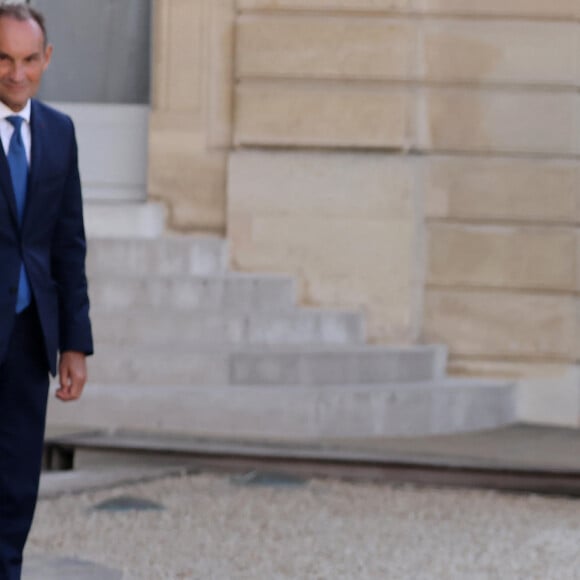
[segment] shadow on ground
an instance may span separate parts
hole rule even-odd
[[[30,556],[25,559],[23,571],[23,580],[122,580],[123,574],[121,570],[116,570],[93,563],[70,558],[62,558],[43,556]]]

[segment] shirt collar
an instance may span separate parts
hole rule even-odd
[[[21,111],[17,112],[12,111],[7,105],[0,101],[0,119],[4,119],[11,115],[17,115],[22,117],[30,124],[31,108],[31,103],[30,98],[26,105]]]

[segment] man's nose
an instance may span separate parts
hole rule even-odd
[[[11,80],[15,82],[19,82],[23,80],[25,75],[24,74],[24,68],[22,64],[16,63],[15,63],[12,68],[11,75]]]

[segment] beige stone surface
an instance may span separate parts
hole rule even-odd
[[[208,25],[210,31],[208,41],[208,61],[206,65],[207,75],[207,119],[208,147],[215,148],[228,149],[232,146],[233,133],[234,85],[235,79],[234,62],[235,40],[235,0],[206,0]]]
[[[416,25],[410,21],[382,18],[361,18],[312,16],[308,18],[297,16],[252,16],[240,18],[238,22],[236,55],[238,77],[279,77],[345,79],[407,79],[412,77],[415,68],[418,30]]]
[[[522,16],[552,18],[570,18],[579,15],[578,0],[488,0],[484,2],[480,0],[416,0],[414,5],[425,12],[464,15]]]
[[[493,221],[555,222],[580,224],[580,164],[574,161],[541,160],[537,159],[442,157],[433,156],[426,160],[424,174],[425,204],[428,217]]]
[[[257,213],[284,216],[310,217],[314,215],[342,218],[349,216],[354,218],[371,220],[408,219],[414,214],[413,192],[418,160],[379,153],[289,152],[238,151],[231,155],[230,164],[231,185],[228,200],[230,209],[247,214]],[[361,197],[353,195],[353,191],[359,192],[362,187]]]
[[[150,118],[148,194],[151,199],[162,201],[168,208],[169,227],[174,229],[204,231],[222,233],[225,229],[225,202],[227,151],[232,144],[233,76],[234,0],[159,0],[154,6],[153,91],[152,113]]]
[[[517,84],[524,83],[549,85],[554,84],[573,86],[578,83],[578,55],[580,47],[580,32],[576,22],[537,22],[510,20],[450,20],[428,20],[422,27],[424,51],[424,79],[441,82],[500,83]]]
[[[228,203],[228,234],[234,267],[244,270],[262,270],[291,273],[299,279],[301,302],[306,304],[360,307],[368,314],[370,339],[409,343],[417,338],[420,318],[422,286],[419,207],[415,198],[413,164],[408,160],[377,154],[270,152],[238,152],[231,158]]]
[[[340,306],[362,309],[368,316],[369,340],[403,343],[414,341],[412,322],[413,314],[410,303],[413,291],[411,276],[414,227],[405,221],[398,220],[382,223],[378,221],[330,218],[306,219],[264,216],[252,219],[250,247],[239,246],[235,254],[236,264],[244,269],[277,270],[297,276],[302,303],[309,305]]]
[[[205,146],[206,135],[196,130],[195,126],[188,126],[181,114],[152,113],[151,120],[149,147],[150,153],[148,185],[150,198],[164,202],[168,208],[168,224],[171,229],[219,232],[223,232],[225,228],[225,200],[227,165],[227,153],[222,151],[208,151]]]
[[[382,17],[362,18],[346,14],[332,17],[317,13],[307,17],[303,15],[259,13],[241,16],[238,20],[236,55],[238,77],[274,77],[349,79],[422,79],[439,82],[499,83],[574,86],[579,80],[577,55],[580,47],[580,34],[576,22],[540,21],[435,19],[423,21],[413,18]]]
[[[577,235],[573,228],[551,227],[501,226],[433,223],[428,226],[427,244],[428,250],[428,269],[427,280],[429,284],[448,287],[461,286],[524,289],[546,289],[573,292],[576,282],[576,255]]]
[[[576,238],[575,261],[576,283],[575,289],[580,294],[580,226],[575,230]],[[580,343],[578,346],[578,358],[580,362]],[[580,319],[579,324],[580,326]]]
[[[155,25],[155,36],[152,43],[151,50],[151,64],[152,68],[151,91],[151,107],[159,109],[167,106],[167,90],[168,68],[167,63],[169,56],[168,15],[168,0],[159,0],[152,5],[152,21]]]
[[[423,107],[425,118],[421,125],[425,130],[419,147],[436,151],[451,151],[513,153],[537,153],[563,155],[578,154],[579,116],[579,102],[576,93],[530,92],[522,90],[442,89],[427,89],[423,96],[425,100]]]
[[[237,0],[238,7],[242,10],[311,10],[379,12],[392,11],[400,11],[439,14],[480,16],[510,16],[544,18],[567,18],[578,16],[579,8],[577,0],[488,0],[484,2],[480,0]]]
[[[238,145],[267,145],[394,148],[405,148],[410,140],[410,120],[414,100],[411,92],[402,88],[310,85],[306,84],[244,83],[238,89],[235,140]]]
[[[339,11],[352,11],[354,10],[368,12],[399,10],[410,10],[416,0],[237,0],[237,5],[240,10],[308,10],[316,11],[320,10]]]
[[[578,300],[571,295],[481,291],[444,290],[431,288],[427,290],[425,303],[424,338],[427,342],[442,342],[448,345],[452,354],[462,356],[473,356],[483,359],[556,360],[573,363],[576,358],[577,346],[580,340],[578,324]]]
[[[511,361],[495,359],[491,360],[482,360],[456,355],[449,356],[448,373],[455,377],[467,376],[496,379],[504,378],[509,380],[518,381],[524,379],[545,380],[559,380],[567,377],[571,371],[576,369],[577,365],[566,363],[538,361]]]
[[[201,85],[204,64],[203,59],[204,53],[201,48],[205,39],[203,32],[204,18],[203,10],[204,0],[160,0],[157,4],[154,14],[157,36],[154,42],[154,65],[153,96],[154,108],[162,110],[200,112],[203,107]]]

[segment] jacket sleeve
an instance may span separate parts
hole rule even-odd
[[[61,205],[53,237],[51,251],[51,270],[58,287],[59,305],[59,348],[61,352],[72,350],[82,352],[88,355],[93,353],[93,345],[89,311],[88,287],[85,269],[86,245],[83,216],[81,187],[78,166],[77,146],[73,122],[67,118],[71,139],[68,172],[61,201]]]

